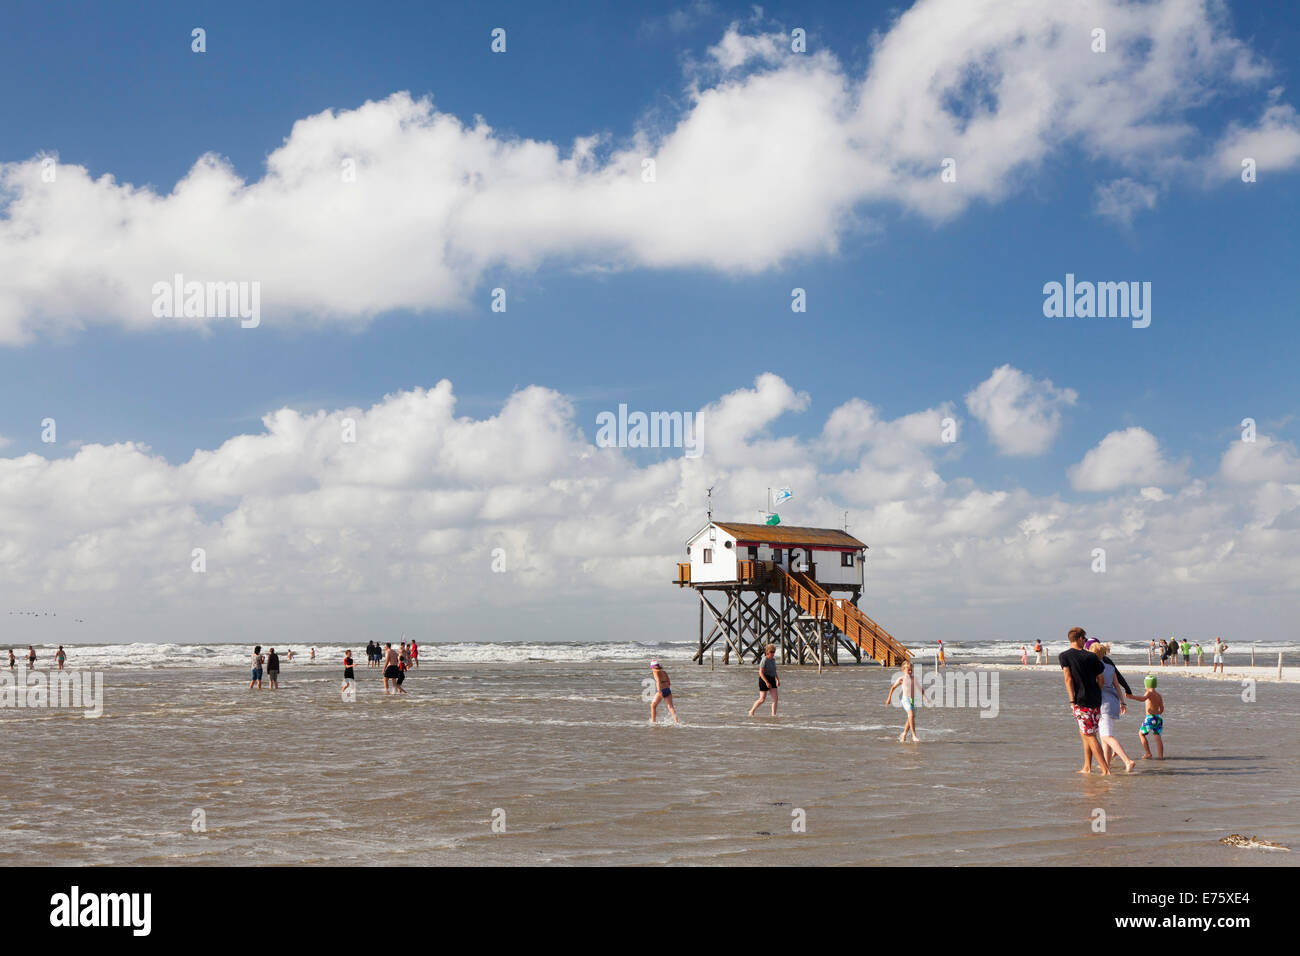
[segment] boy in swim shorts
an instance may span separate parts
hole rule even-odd
[[[653,725],[656,721],[658,704],[663,701],[672,716],[674,723],[680,723],[673,703],[669,677],[664,669],[660,665],[659,660],[651,660],[652,675],[656,685],[656,693],[651,702],[651,712],[650,721]]]
[[[1143,759],[1151,759],[1152,755],[1148,742],[1148,736],[1154,736],[1157,750],[1156,759],[1164,759],[1164,750],[1162,737],[1164,704],[1162,696],[1156,691],[1157,679],[1154,675],[1148,675],[1145,680],[1146,694],[1132,697],[1132,699],[1146,702],[1146,715],[1139,731],[1144,753]]]
[[[919,742],[916,732],[915,721],[915,681],[913,673],[913,666],[911,660],[906,660],[902,663],[900,672],[891,685],[886,700],[886,706],[890,705],[893,694],[896,689],[900,690],[901,704],[907,715],[905,726],[899,738],[899,742],[905,742],[906,734],[911,731],[913,742]]]

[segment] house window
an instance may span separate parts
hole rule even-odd
[[[705,548],[703,551],[703,563],[707,564],[712,563],[713,555],[713,549],[709,548]]]
[[[850,568],[854,566],[854,556],[852,552],[842,552],[841,557],[841,566],[844,567]]]
[[[783,549],[778,548],[773,550],[773,559],[774,563],[781,564],[783,560]]]
[[[748,556],[750,560],[757,560],[758,556],[758,546],[748,546]]]

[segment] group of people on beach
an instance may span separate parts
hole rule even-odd
[[[1083,628],[1073,627],[1066,636],[1071,647],[1058,656],[1071,709],[1079,731],[1083,748],[1083,765],[1079,773],[1090,774],[1095,759],[1103,775],[1110,774],[1111,757],[1118,757],[1129,772],[1135,765],[1116,736],[1114,724],[1127,710],[1125,699],[1145,703],[1145,716],[1139,730],[1144,760],[1153,757],[1148,738],[1154,738],[1157,758],[1164,759],[1163,730],[1164,700],[1156,689],[1158,681],[1155,675],[1148,675],[1144,681],[1146,693],[1134,696],[1128,683],[1109,657],[1109,646],[1088,638]]]
[[[62,644],[58,646],[55,656],[56,665],[58,670],[63,670],[67,659],[67,655]],[[37,654],[33,646],[29,645],[27,657],[29,671],[36,668]],[[16,669],[16,657],[11,647],[8,651],[8,665],[10,670]]]
[[[396,650],[390,641],[381,646],[379,642],[369,641],[366,648],[367,666],[382,669],[385,694],[406,694],[403,685],[408,670],[419,665],[419,651],[417,642],[402,640]],[[355,688],[355,672],[351,649],[344,654],[344,675],[341,690],[345,695]]]
[[[384,693],[406,694],[402,686],[408,669],[418,666],[419,645],[413,640],[409,642],[402,640],[399,649],[394,649],[391,642],[383,645],[375,641],[368,642],[366,649],[368,666],[383,669]],[[256,645],[252,652],[250,688],[262,689],[264,677],[273,691],[279,689],[280,677],[280,659],[274,648],[269,648],[266,654],[262,654],[262,645]],[[342,689],[344,694],[355,685],[354,660],[350,649],[344,652],[344,671]],[[315,647],[311,647],[309,660],[314,663],[316,656]],[[286,652],[287,660],[292,661],[295,653],[291,650]]]
[[[1144,704],[1146,714],[1138,731],[1145,760],[1153,757],[1151,744],[1154,740],[1155,759],[1164,759],[1163,728],[1164,698],[1157,690],[1156,675],[1145,676],[1145,693],[1137,695],[1109,655],[1110,645],[1088,638],[1083,628],[1074,627],[1066,634],[1069,648],[1058,655],[1071,712],[1079,731],[1083,752],[1082,774],[1091,774],[1094,761],[1106,776],[1114,759],[1123,763],[1126,773],[1136,765],[1117,735],[1115,723],[1127,713],[1128,700]],[[902,662],[899,673],[890,684],[885,703],[891,705],[896,691],[907,719],[898,741],[905,742],[910,733],[913,742],[919,742],[916,727],[917,682],[911,659]],[[770,694],[772,715],[776,717],[779,682],[776,669],[774,644],[766,644],[758,670],[758,697],[747,714],[752,717]],[[680,723],[667,670],[656,658],[649,663],[655,691],[650,703],[650,723],[656,723],[659,704],[665,704],[675,724]],[[1044,652],[1040,641],[1035,641],[1035,651],[1040,661]],[[1216,660],[1221,663],[1220,643],[1216,638]],[[1022,663],[1027,663],[1027,651],[1022,647]]]
[[[1196,658],[1198,668],[1204,664],[1204,650],[1199,642],[1190,642],[1185,638],[1180,641],[1176,638],[1160,639],[1158,646],[1160,666],[1176,666],[1180,652],[1183,659],[1183,666],[1188,666],[1193,654]],[[1220,637],[1216,637],[1212,650],[1212,671],[1223,672],[1223,655],[1227,648]],[[1153,663],[1157,650],[1157,642],[1152,638],[1149,648],[1149,661]]]
[[[758,696],[747,715],[751,717],[770,695],[771,699],[771,716],[777,716],[779,679],[775,659],[776,644],[768,643],[764,649],[764,656],[758,667]],[[650,661],[651,674],[655,685],[655,694],[652,696],[649,723],[656,723],[658,707],[661,703],[666,706],[675,724],[680,722],[672,697],[671,685],[669,676],[658,659]]]

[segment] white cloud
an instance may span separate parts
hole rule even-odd
[[[299,633],[310,618],[314,640],[341,639],[401,608],[402,628],[423,627],[442,638],[472,630],[479,637],[594,639],[608,619],[631,639],[689,638],[695,606],[665,584],[685,539],[703,520],[706,487],[713,486],[715,515],[753,520],[769,486],[790,485],[797,496],[782,512],[787,523],[838,527],[847,509],[853,531],[870,545],[866,609],[905,640],[949,626],[1006,634],[1084,607],[1092,618],[1123,621],[1125,601],[1200,625],[1237,607],[1225,597],[1246,589],[1261,598],[1251,627],[1266,628],[1273,600],[1283,627],[1300,566],[1300,484],[1261,483],[1247,493],[1233,480],[1174,485],[1152,438],[1140,429],[1117,432],[1088,454],[1084,487],[1142,486],[1073,503],[1011,487],[983,487],[954,472],[956,461],[934,435],[950,409],[942,405],[887,420],[872,411],[865,431],[851,429],[851,418],[873,407],[857,398],[794,434],[772,436],[782,418],[799,422],[809,397],[770,373],[708,405],[713,431],[704,434],[703,456],[643,462],[617,448],[595,448],[565,396],[537,386],[518,390],[495,415],[477,419],[458,414],[451,383],[392,394],[368,408],[269,412],[258,434],[240,435],[173,465],[138,443],[84,446],[70,458],[0,457],[0,598],[13,607],[43,602],[95,620],[94,640],[138,640],[141,613],[188,640],[262,639],[281,626]],[[1110,569],[1103,595],[1087,568],[1095,546],[1107,547]],[[190,570],[195,546],[207,549],[207,573]],[[342,442],[344,418],[356,419],[356,444]],[[505,553],[507,573],[492,573],[493,547]],[[851,453],[828,446],[828,436],[852,443]]]
[[[966,396],[966,405],[971,414],[985,426],[994,444],[1003,455],[1034,456],[1046,452],[1059,431],[1061,422],[1060,408],[1075,404],[1078,394],[1070,388],[1058,389],[1047,379],[1037,380],[1008,364],[995,368],[990,377]]]
[[[871,205],[887,204],[938,222],[1023,187],[1030,175],[1067,148],[1154,179],[1190,175],[1210,158],[1249,146],[1275,166],[1291,162],[1294,113],[1276,101],[1252,129],[1202,130],[1205,101],[1223,89],[1259,83],[1268,72],[1231,33],[1218,5],[1167,0],[1152,3],[1012,4],[997,0],[920,0],[877,39],[865,75],[854,74],[828,53],[790,54],[786,34],[728,30],[712,51],[715,77],[690,77],[685,111],[664,131],[641,128],[617,144],[603,131],[586,131],[569,144],[505,137],[482,121],[470,125],[406,94],[301,119],[272,153],[262,178],[246,182],[217,156],[203,156],[169,193],[61,164],[54,182],[43,181],[41,157],[0,164],[0,342],[12,343],[101,321],[141,330],[179,321],[152,316],[153,285],[178,273],[193,281],[261,281],[264,325],[327,321],[357,323],[394,308],[427,311],[466,307],[484,282],[554,261],[583,268],[686,267],[753,273],[795,257],[831,253]],[[1090,52],[1091,29],[1107,22],[1113,44],[1105,56]],[[940,161],[957,160],[957,182],[940,182]],[[656,182],[641,181],[645,158],[656,160]],[[356,182],[342,182],[341,164],[356,161]]]
[[[1151,433],[1140,427],[1131,427],[1124,430],[1111,432],[1096,446],[1087,452],[1081,462],[1070,468],[1068,472],[1073,488],[1084,491],[1108,491],[1130,485],[1145,485],[1178,484],[1186,479],[1187,463],[1171,463],[1164,458],[1157,440]],[[1144,490],[1144,497],[1153,497]]]
[[[1221,459],[1221,475],[1225,480],[1236,483],[1283,482],[1300,482],[1300,458],[1291,442],[1281,442],[1264,435],[1257,435],[1255,442],[1233,441]]]
[[[1094,191],[1093,210],[1099,216],[1110,219],[1124,227],[1130,227],[1137,213],[1155,208],[1158,193],[1156,189],[1128,178],[1122,178],[1099,185]]]
[[[1214,177],[1241,178],[1243,159],[1249,158],[1255,161],[1257,172],[1284,171],[1300,166],[1300,116],[1290,104],[1274,103],[1265,109],[1257,123],[1251,126],[1234,121],[1224,134],[1209,169]]]

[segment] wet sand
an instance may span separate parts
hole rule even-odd
[[[1162,673],[1169,758],[1110,778],[1077,776],[1081,751],[1056,667],[998,670],[998,717],[982,719],[974,708],[921,708],[921,745],[897,743],[902,711],[882,705],[892,673],[875,667],[783,668],[780,717],[744,716],[756,695],[755,667],[705,668],[666,659],[684,726],[649,726],[641,694],[648,669],[629,663],[453,664],[430,662],[408,679],[405,698],[384,698],[376,671],[363,668],[356,703],[340,699],[338,666],[297,664],[284,670],[282,691],[249,692],[244,672],[204,667],[107,671],[103,716],[85,720],[78,711],[0,711],[8,758],[0,766],[0,862],[7,864],[768,864],[1295,865],[1300,853],[1237,849],[1216,842],[1232,832],[1254,835],[1299,849],[1300,686],[1260,682],[1255,702],[1243,702],[1241,680],[1212,681]],[[1138,754],[1137,709],[1121,721],[1123,744]],[[1135,685],[1146,664],[1118,662]],[[1106,811],[1106,832],[1091,830],[1097,808]],[[195,810],[202,810],[206,832],[194,832]]]

